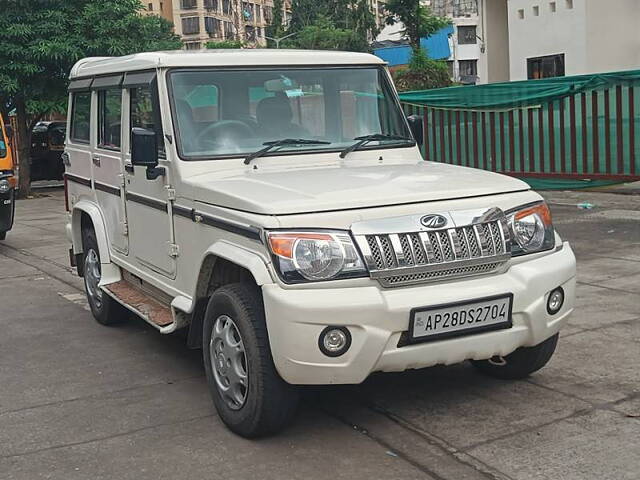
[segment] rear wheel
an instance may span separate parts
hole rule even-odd
[[[90,308],[93,315],[96,320],[103,325],[110,325],[118,323],[127,318],[128,314],[128,310],[112,298],[103,292],[99,285],[101,278],[101,270],[100,255],[94,230],[86,228],[83,232],[83,245],[84,249],[83,258],[83,267],[85,291]]]
[[[531,347],[522,347],[517,349],[507,356],[478,361],[472,360],[472,364],[483,373],[496,378],[505,379],[521,379],[526,377],[545,366],[551,358],[555,351],[559,335],[557,334],[539,344]]]
[[[207,379],[213,400],[220,417],[230,430],[244,437],[253,438],[276,433],[285,427],[292,419],[298,403],[298,392],[295,387],[286,383],[278,374],[273,363],[264,316],[261,293],[255,285],[233,284],[218,288],[211,297],[206,311],[203,329],[203,355]]]

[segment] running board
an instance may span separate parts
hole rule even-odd
[[[174,329],[169,327],[174,323],[172,311],[170,306],[157,300],[131,283],[125,280],[121,280],[101,287],[103,291],[151,325],[161,331]]]

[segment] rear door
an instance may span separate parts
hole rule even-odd
[[[171,279],[175,278],[177,249],[173,242],[173,226],[168,207],[169,195],[167,176],[161,176],[153,180],[146,179],[146,167],[131,165],[131,128],[138,127],[154,130],[157,134],[160,165],[169,171],[164,145],[164,140],[161,123],[155,72],[139,72],[126,75],[124,82],[125,94],[125,123],[127,127],[125,155],[125,173],[126,209],[130,243],[129,254],[132,261],[141,268],[153,271]]]
[[[128,253],[128,231],[123,194],[124,190],[122,143],[122,75],[96,78],[92,88],[96,91],[97,111],[97,142],[91,158],[96,199],[102,210],[106,224],[111,246],[114,250],[124,254]]]

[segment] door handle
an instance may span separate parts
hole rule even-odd
[[[131,174],[135,174],[134,166],[133,165],[125,164],[124,168],[126,172],[130,173]]]
[[[67,152],[63,152],[61,156],[63,163],[65,166],[69,166],[71,165],[70,158],[69,154]]]
[[[92,159],[93,163],[98,167],[100,167],[101,161],[99,157],[95,156]]]

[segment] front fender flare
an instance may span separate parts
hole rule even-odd
[[[274,281],[264,260],[261,256],[254,252],[238,245],[222,240],[220,240],[211,245],[204,253],[201,265],[205,264],[207,257],[212,255],[219,258],[222,258],[248,270],[253,276],[258,286],[273,283]]]
[[[77,254],[82,252],[82,227],[81,223],[82,213],[86,213],[91,219],[97,239],[100,256],[100,263],[107,264],[111,262],[109,245],[107,233],[102,213],[99,207],[89,201],[81,200],[73,206],[71,223],[72,231],[72,238],[74,253]]]

